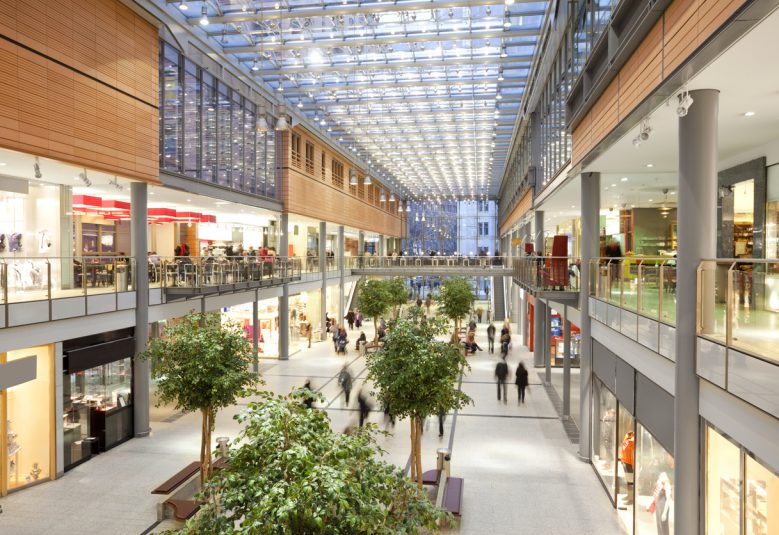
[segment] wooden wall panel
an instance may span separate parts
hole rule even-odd
[[[0,0],[0,58],[0,146],[55,159],[97,170],[158,183],[158,30],[116,0]]]
[[[572,132],[572,163],[578,163],[665,80],[720,28],[747,0],[673,0],[657,23],[623,66],[615,79],[599,97],[597,101]],[[618,118],[615,123],[613,115],[615,98]]]
[[[379,203],[380,184],[374,178],[372,186],[363,186],[362,181],[365,173],[356,167],[360,183],[358,187],[349,186],[349,173],[354,165],[339,154],[334,153],[320,140],[304,128],[297,126],[293,132],[301,136],[301,150],[307,142],[313,143],[315,148],[313,172],[306,171],[305,165],[297,166],[291,162],[291,132],[282,133],[278,146],[280,154],[279,161],[282,177],[282,197],[285,211],[304,216],[345,225],[356,228],[381,233],[391,237],[402,237],[402,219],[397,211],[397,203]],[[344,168],[344,180],[342,185],[334,184],[332,178],[332,159],[340,161]],[[322,179],[321,163],[323,151],[325,155],[326,179]]]
[[[532,208],[533,192],[530,188],[523,196],[500,227],[499,235],[502,236],[509,231],[510,228],[526,213]]]

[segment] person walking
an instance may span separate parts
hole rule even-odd
[[[371,407],[369,403],[365,394],[361,390],[358,395],[357,399],[359,408],[359,427],[363,427],[365,421],[370,413]]]
[[[505,360],[507,356],[509,350],[509,346],[511,342],[511,336],[507,332],[503,334],[502,333],[500,343],[501,341],[501,357]]]
[[[432,299],[430,295],[428,295],[425,300],[425,306],[427,315],[430,316],[431,314]]]
[[[491,322],[487,329],[488,343],[488,349],[489,353],[494,353],[494,346],[496,330],[495,324]]]
[[[444,410],[440,409],[438,413],[439,434],[439,438],[443,437],[444,433],[444,422],[446,414]]]
[[[348,407],[349,403],[350,397],[353,381],[352,376],[348,369],[347,365],[344,365],[338,377],[338,383],[341,387],[344,393],[346,406]]]
[[[518,404],[525,402],[525,393],[528,386],[529,381],[528,376],[528,372],[524,364],[524,362],[520,361],[515,374],[515,382],[517,386],[518,392]]]
[[[501,398],[501,388],[502,390],[504,403],[507,403],[507,387],[506,380],[508,376],[509,372],[508,366],[505,359],[501,359],[497,364],[495,370],[495,375],[497,379],[497,398],[500,402]]]
[[[310,379],[307,379],[304,384],[303,388],[309,392],[305,392],[303,396],[303,403],[307,408],[311,409],[313,404],[314,398],[312,385]]]
[[[355,324],[356,328],[360,329],[362,327],[363,321],[363,316],[362,314],[358,309],[355,314]]]
[[[355,314],[354,312],[351,308],[347,314],[346,314],[345,318],[347,321],[349,328],[349,330],[353,330],[355,321]]]

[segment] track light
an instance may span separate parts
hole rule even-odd
[[[34,173],[34,177],[37,179],[41,179],[43,175],[42,174],[41,169],[40,171],[39,158],[35,156],[34,165],[33,163]]]
[[[207,11],[207,7],[203,4],[201,11],[201,17],[199,23],[204,26],[209,24],[208,14]]]
[[[635,147],[639,147],[641,144],[649,139],[653,130],[649,124],[649,119],[644,119],[641,124],[639,134],[634,138],[632,142]]]
[[[86,169],[85,169],[80,173],[79,173],[78,177],[81,181],[86,187],[91,187],[92,183],[90,179],[88,178]]]
[[[677,95],[678,105],[676,110],[678,117],[685,117],[688,113],[690,108],[694,101],[687,90],[685,88],[682,92]]]

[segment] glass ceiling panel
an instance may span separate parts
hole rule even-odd
[[[189,24],[205,33],[227,53],[232,55],[257,79],[323,131],[371,166],[370,172],[410,197],[425,198],[496,196],[505,163],[506,155],[540,34],[547,16],[548,2],[525,2],[518,0],[403,0],[394,2],[345,0],[314,2],[310,0],[223,0],[195,1],[167,0],[168,8],[185,16]]]

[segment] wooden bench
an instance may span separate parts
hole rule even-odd
[[[451,512],[455,516],[460,517],[464,484],[464,479],[455,477],[450,477],[446,479],[443,492],[444,492],[442,504],[444,510]]]
[[[434,469],[426,471],[422,475],[422,481],[423,485],[434,486],[438,486],[440,482],[441,474],[441,470]]]
[[[178,472],[162,484],[152,491],[152,494],[169,494],[188,480],[200,470],[200,464],[198,461],[194,461]]]
[[[372,342],[365,345],[365,353],[371,353],[375,352],[381,347],[381,343],[374,343]]]
[[[183,500],[169,499],[164,503],[173,509],[174,515],[177,520],[184,521],[192,517],[199,510],[200,506],[193,500]]]

